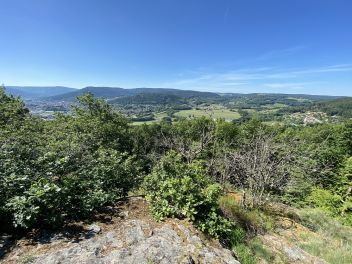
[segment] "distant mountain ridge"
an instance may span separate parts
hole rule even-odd
[[[146,104],[155,105],[178,104],[182,104],[186,102],[184,98],[173,94],[151,93],[139,93],[139,94],[128,96],[120,97],[115,99],[109,100],[109,103],[114,104],[119,104],[123,105],[134,104],[141,105]]]
[[[226,97],[230,97],[235,99],[240,98],[248,98],[252,100],[269,101],[273,99],[277,100],[279,98],[302,98],[314,101],[329,101],[343,97],[339,96],[313,95],[299,94],[291,94],[253,93],[244,94],[240,93],[224,93],[206,92],[168,88],[131,88],[129,89],[117,87],[99,87],[89,86],[81,89],[59,86],[5,86],[5,93],[21,97],[25,100],[36,100],[56,102],[64,101],[69,102],[73,102],[78,98],[76,97],[89,92],[93,94],[94,96],[106,99],[112,103],[120,103],[124,104],[129,103],[154,103],[154,101],[173,102],[181,101],[184,99],[190,99],[194,98],[201,99],[215,99],[217,100]]]
[[[64,94],[74,91],[78,89],[68,87],[60,86],[6,86],[4,91],[8,94],[14,95],[15,96],[19,96],[26,100],[37,99]]]
[[[202,92],[189,90],[185,90],[166,88],[133,88],[129,89],[108,87],[84,87],[86,88],[76,90],[68,93],[55,96],[48,97],[47,99],[53,101],[75,101],[77,96],[83,95],[88,92],[92,93],[95,97],[101,97],[107,99],[112,99],[122,97],[133,96],[139,94],[158,94],[178,96],[184,98],[191,98],[196,97],[200,98],[219,97],[220,95],[216,93],[208,92]]]

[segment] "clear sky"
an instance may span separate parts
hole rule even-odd
[[[7,85],[61,85],[80,88],[88,85],[124,87],[164,87],[222,92],[260,92],[352,95],[352,0],[78,0],[0,0],[1,19],[0,26],[0,83]]]

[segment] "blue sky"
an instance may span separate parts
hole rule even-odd
[[[0,0],[1,19],[0,28],[0,81],[6,85],[61,85],[80,88],[88,85],[124,87],[166,87],[207,91],[248,93],[253,92],[298,93],[344,95],[352,95],[352,0],[124,0]]]

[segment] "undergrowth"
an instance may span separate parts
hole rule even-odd
[[[317,233],[319,236],[313,236],[309,234],[302,234],[301,237],[302,241],[299,246],[311,254],[319,257],[332,264],[347,264],[352,263],[352,228],[342,225],[339,221],[328,215],[320,209],[304,209],[300,211],[300,216],[302,220],[302,223]]]

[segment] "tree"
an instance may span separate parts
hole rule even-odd
[[[243,194],[242,199],[243,206],[250,207],[259,206],[264,204],[269,201],[270,195],[282,192],[290,179],[290,163],[293,158],[291,154],[287,150],[288,145],[275,142],[274,134],[259,133],[248,142],[242,145],[239,150],[230,152],[224,157],[225,174],[227,179],[241,190]]]
[[[24,103],[18,98],[12,97],[14,96],[9,96],[5,94],[5,87],[1,86],[3,87],[0,87],[0,126],[11,125],[17,122],[19,122],[25,118],[28,117],[29,110],[25,107]]]
[[[174,150],[184,157],[187,162],[189,163],[196,159],[202,158],[210,150],[210,146],[214,143],[215,138],[216,124],[213,120],[208,118],[203,117],[196,119],[190,120],[184,119],[179,121],[173,125],[170,129],[166,131],[162,131],[162,136],[161,140],[165,148]]]
[[[0,116],[6,121],[6,125],[0,127],[0,220],[6,224],[27,228],[46,225],[55,226],[68,219],[78,219],[86,217],[105,204],[112,203],[118,198],[125,196],[131,188],[140,183],[141,173],[138,158],[132,154],[130,130],[127,119],[117,113],[104,101],[100,99],[95,99],[90,94],[80,97],[75,107],[73,116],[59,115],[52,121],[45,121],[41,119],[32,117],[23,107],[23,103],[18,99],[1,94],[0,108],[5,112]]]

